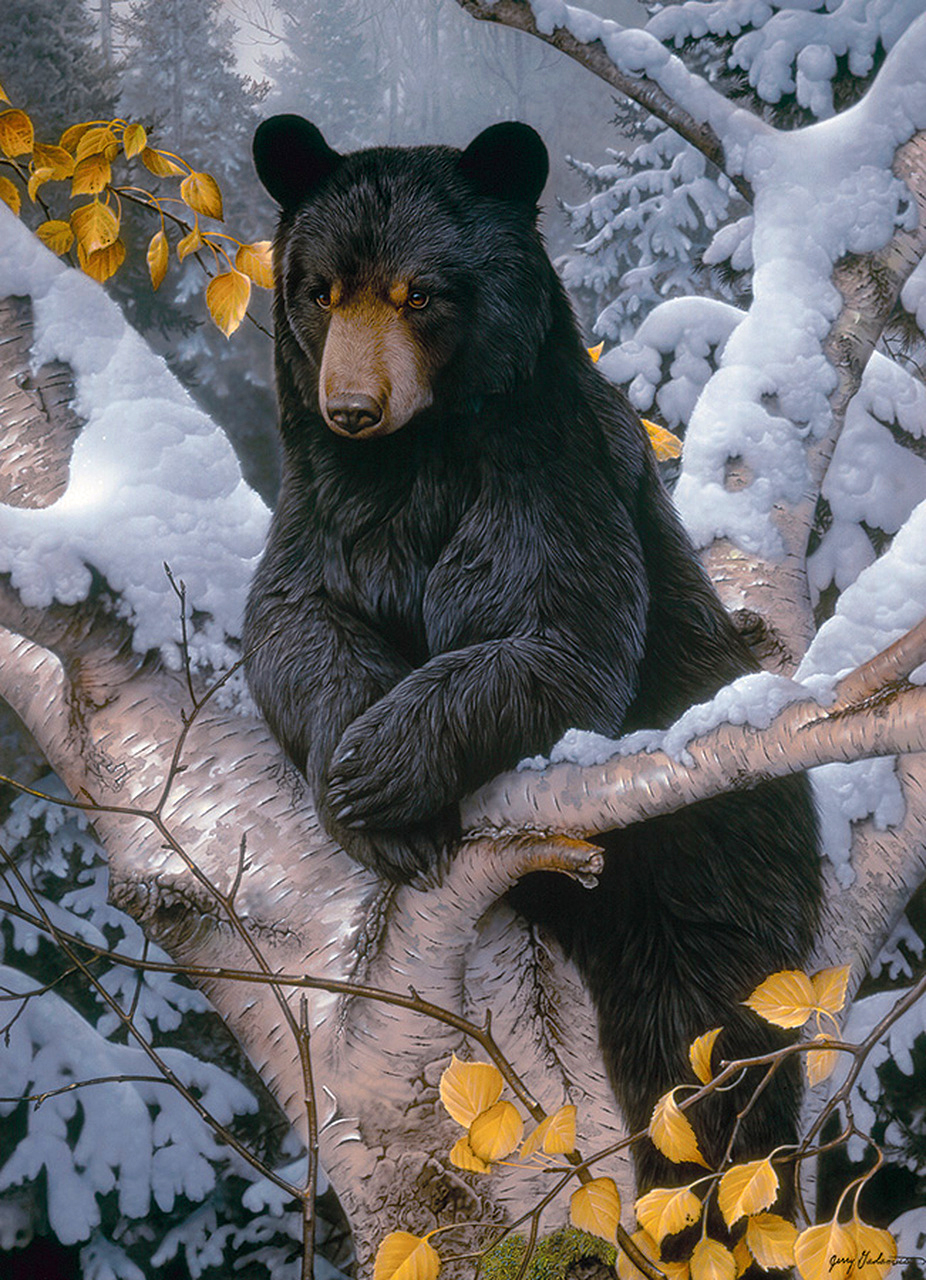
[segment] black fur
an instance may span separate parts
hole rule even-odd
[[[392,880],[404,880],[431,866],[458,831],[458,799],[524,756],[546,752],[571,725],[614,736],[637,727],[661,727],[755,664],[706,579],[659,479],[646,433],[623,396],[594,369],[534,224],[546,163],[541,141],[523,125],[486,132],[463,153],[449,148],[377,149],[338,158],[304,122],[296,129],[264,125],[255,147],[259,173],[271,191],[286,195],[277,243],[276,354],[284,455],[283,486],[268,545],[248,605],[245,643],[267,640],[247,664],[251,687],[275,734],[312,785],[323,822],[357,858]],[[578,963],[598,1008],[602,1047],[614,1088],[631,1127],[644,1127],[656,1097],[689,1076],[686,1047],[694,1037],[721,1023],[723,1057],[758,1053],[782,1041],[739,1003],[770,971],[804,964],[816,926],[820,891],[815,817],[805,778],[799,776],[712,800],[606,837],[606,869],[593,895],[559,876],[534,875],[513,895],[519,910],[548,927]],[[320,416],[317,384],[328,319],[311,298],[334,280],[382,283],[411,277],[431,301],[407,323],[429,369],[434,403],[391,436],[363,441],[338,437]],[[737,1151],[762,1152],[794,1139],[800,1091],[799,1071],[780,1070],[742,1125]],[[721,1158],[742,1090],[704,1105],[696,1123],[707,1160]],[[693,1174],[664,1161],[646,1141],[636,1151],[641,1188]],[[298,153],[292,172],[279,175],[287,137]]]

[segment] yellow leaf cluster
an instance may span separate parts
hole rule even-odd
[[[373,1280],[435,1280],[440,1271],[441,1259],[426,1238],[420,1238],[406,1232],[393,1232],[386,1236],[378,1248],[374,1262]]]
[[[699,1149],[695,1133],[690,1123],[675,1102],[673,1089],[659,1099],[654,1109],[647,1131],[652,1142],[668,1159],[676,1163],[690,1162],[709,1167]]]
[[[621,1211],[620,1200],[615,1182],[611,1178],[601,1177],[584,1184],[570,1198],[570,1219],[573,1226],[614,1244]]]
[[[37,142],[30,116],[13,106],[0,112],[0,154],[12,159],[29,155],[28,174],[19,171],[26,182],[28,197],[35,203],[44,184],[71,179],[70,198],[93,197],[92,201],[72,209],[68,220],[48,216],[38,229],[39,238],[59,256],[76,246],[79,266],[98,281],[106,281],[124,263],[126,251],[120,236],[119,187],[114,185],[113,165],[121,151],[125,161],[137,158],[158,178],[181,177],[180,195],[197,216],[194,227],[177,244],[178,261],[206,247],[217,263],[222,257],[230,268],[214,277],[206,289],[206,304],[212,318],[227,337],[236,330],[246,313],[252,285],[273,288],[271,241],[242,244],[233,237],[200,231],[199,215],[223,220],[222,194],[213,175],[191,169],[178,156],[149,146],[147,132],[142,124],[123,120],[79,122],[65,129],[56,145]],[[161,287],[171,258],[160,195],[148,192],[148,206],[161,213],[161,225],[148,244],[146,259],[153,288]],[[23,211],[20,190],[9,178],[0,174],[0,199],[18,215]],[[222,240],[232,240],[236,248],[234,260],[224,246]],[[9,103],[8,97],[0,90],[0,101]]]

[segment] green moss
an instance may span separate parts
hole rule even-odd
[[[584,1258],[595,1257],[613,1266],[616,1255],[615,1248],[602,1239],[571,1227],[562,1229],[539,1241],[526,1273],[525,1280],[561,1280],[570,1265]],[[513,1280],[523,1259],[526,1246],[525,1236],[509,1236],[486,1256],[480,1269],[480,1280]]]

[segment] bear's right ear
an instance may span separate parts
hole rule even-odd
[[[281,114],[262,122],[256,131],[253,143],[253,155],[258,176],[272,198],[286,210],[296,208],[340,164],[342,157],[328,146],[317,126],[296,115]]]
[[[528,125],[517,122],[503,122],[490,126],[478,135],[462,153],[459,164],[463,173],[481,194],[535,207],[549,175],[549,159],[545,145],[537,132]]]

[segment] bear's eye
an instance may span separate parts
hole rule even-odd
[[[317,288],[311,292],[312,299],[317,306],[323,310],[329,310],[331,306],[331,293],[329,288]]]
[[[429,299],[429,295],[421,290],[413,289],[409,291],[407,298],[407,305],[415,309],[422,309],[428,305]]]

